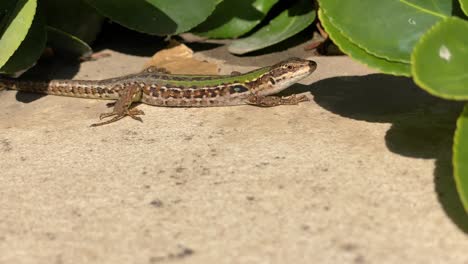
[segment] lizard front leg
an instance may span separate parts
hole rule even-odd
[[[165,68],[161,67],[154,66],[150,66],[146,68],[139,74],[171,74],[171,72]]]
[[[131,84],[123,88],[121,92],[119,93],[120,95],[119,99],[114,103],[112,104],[114,107],[112,112],[108,113],[104,113],[100,115],[100,120],[113,116],[113,118],[109,120],[103,122],[97,123],[90,125],[93,127],[99,126],[115,122],[125,117],[125,116],[129,116],[136,120],[142,122],[142,119],[137,115],[144,115],[143,111],[135,108],[131,108],[132,103],[136,100],[133,99],[141,97],[141,90],[139,86],[135,84]]]
[[[246,99],[246,103],[252,105],[254,105],[262,107],[269,107],[281,105],[295,105],[301,102],[308,101],[309,101],[309,99],[306,95],[297,96],[294,94],[290,96],[283,97],[275,96],[262,96],[255,94],[250,94]]]

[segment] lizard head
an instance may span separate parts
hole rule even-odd
[[[290,86],[314,72],[318,65],[314,61],[297,58],[289,58],[270,67],[269,71],[261,77],[263,87],[258,90],[259,94],[264,95],[268,95],[280,92]]]

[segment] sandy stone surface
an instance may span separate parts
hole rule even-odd
[[[9,91],[0,91],[0,263],[290,263],[468,263],[468,219],[458,202],[451,176],[450,151],[454,122],[461,105],[440,100],[422,92],[407,79],[378,74],[346,57],[313,57],[299,46],[277,53],[246,57],[235,57],[227,54],[224,47],[201,48],[196,54],[199,58],[220,63],[223,73],[248,70],[294,56],[315,59],[319,65],[316,74],[291,88],[287,93],[308,93],[312,101],[298,105],[263,108],[249,106],[185,109],[163,108],[141,105],[146,114],[143,123],[127,118],[107,126],[91,128],[100,113],[108,111],[103,101],[50,96],[40,96]],[[111,57],[72,66],[49,65],[50,76],[63,78],[100,79],[139,71],[153,51],[142,54],[130,53],[118,48],[107,49]]]

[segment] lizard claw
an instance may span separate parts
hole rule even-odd
[[[144,112],[135,108],[130,108],[133,102],[133,98],[138,95],[141,91],[138,86],[128,86],[119,93],[120,97],[113,105],[114,107],[112,112],[108,113],[104,113],[99,116],[100,120],[104,120],[102,119],[114,116],[109,120],[103,122],[97,123],[90,125],[93,127],[99,126],[111,123],[120,120],[126,116],[130,116],[134,119],[142,122],[142,119],[137,115],[144,115]]]
[[[104,113],[100,114],[99,119],[102,120],[105,118],[110,117],[115,115],[119,115],[116,113],[113,112],[109,113]]]
[[[124,111],[120,112],[116,112],[104,113],[100,114],[99,119],[102,120],[106,118],[114,116],[112,119],[103,122],[92,124],[91,127],[94,127],[103,125],[111,123],[119,120],[125,117],[125,116],[129,116],[134,119],[138,121],[143,122],[143,120],[137,115],[144,115],[144,111],[134,108],[130,108],[132,109],[125,109]]]
[[[138,121],[143,122],[143,120],[139,117],[137,116],[140,115],[145,115],[145,113],[141,110],[135,108],[129,109],[127,115],[134,119]]]

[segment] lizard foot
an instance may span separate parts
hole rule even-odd
[[[254,105],[262,107],[269,107],[281,105],[295,105],[301,102],[308,101],[309,101],[309,98],[305,95],[297,96],[294,94],[290,96],[283,97],[275,96],[260,96],[253,94],[247,98],[246,102],[251,105]]]
[[[134,119],[138,121],[143,122],[141,118],[137,115],[144,115],[144,111],[134,108],[130,108],[132,109],[124,109],[124,111],[120,112],[115,112],[115,111],[108,113],[104,113],[99,116],[100,120],[113,116],[113,118],[103,122],[92,124],[91,127],[95,127],[104,125],[115,122],[125,117],[125,116],[129,116]]]
[[[107,103],[106,106],[109,107],[114,107],[116,103],[117,102],[109,102],[111,103]]]
[[[154,66],[150,66],[146,68],[139,74],[158,74],[156,73],[165,74],[170,74],[171,72],[165,68],[161,67]]]
[[[110,104],[114,106],[114,107],[112,112],[108,113],[104,113],[100,115],[100,120],[105,119],[103,118],[114,117],[104,122],[97,123],[90,125],[93,127],[99,126],[115,122],[125,117],[125,116],[129,116],[136,120],[142,122],[142,119],[137,115],[144,115],[143,111],[131,107],[135,97],[137,98],[141,97],[141,91],[138,86],[134,85],[125,87],[119,94],[120,98],[115,102]]]

